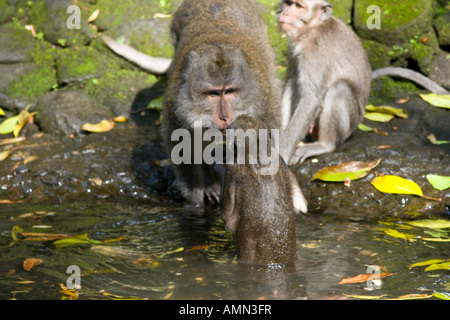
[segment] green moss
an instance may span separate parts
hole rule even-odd
[[[125,0],[119,1],[107,0],[97,1],[95,5],[90,4],[89,1],[83,1],[85,5],[93,9],[100,9],[100,16],[96,19],[95,24],[102,30],[108,29],[114,26],[120,25],[131,21],[143,19],[152,19],[154,14],[162,11],[159,0]],[[168,3],[166,7],[170,7]]]
[[[170,39],[170,31],[168,26],[163,28],[159,25],[155,26],[155,30],[159,30],[161,32],[149,32],[143,36],[138,33],[133,33],[129,40],[129,42],[136,46],[142,52],[151,56],[160,57],[173,57],[174,53],[173,45]]]
[[[73,80],[82,80],[89,77],[99,76],[103,65],[103,59],[95,49],[91,47],[83,47],[79,49],[67,48],[69,49],[58,50],[56,58],[57,73],[58,83],[67,82]]]
[[[267,0],[258,0],[257,2],[261,3],[265,8],[260,11],[262,17],[266,25],[269,38],[270,44],[274,51],[277,65],[287,66],[287,39],[282,37],[282,34],[279,30],[277,18],[277,12],[279,8],[279,1]]]
[[[33,71],[24,75],[19,79],[10,85],[7,95],[12,98],[22,99],[28,102],[34,102],[40,97],[46,93],[54,87],[56,83],[56,81],[52,67],[48,65],[44,66],[36,66]]]
[[[377,104],[398,99],[400,98],[404,98],[416,93],[419,93],[420,91],[413,83],[406,81],[395,81],[391,78],[387,77],[377,78],[372,84],[370,97],[368,102],[372,104]]]
[[[345,23],[347,24],[351,24],[352,22],[352,14],[353,0],[329,0],[328,2],[332,5],[333,11],[333,16],[339,19]]]
[[[35,102],[40,97],[49,91],[53,88],[57,87],[56,78],[55,76],[53,59],[54,49],[47,45],[36,40],[35,43],[35,49],[30,53],[35,64],[31,71],[21,76],[10,85],[8,89],[7,95],[12,98],[24,100],[28,102]]]
[[[389,30],[397,30],[401,26],[406,24],[412,21],[428,10],[430,6],[430,1],[426,0],[410,0],[396,1],[394,5],[391,0],[377,0],[375,4],[372,0],[364,0],[359,3],[360,16],[361,16],[365,22],[373,13],[367,13],[367,8],[374,4],[381,8],[381,29],[385,28]]]
[[[100,78],[90,79],[85,82],[85,87],[90,95],[95,97],[98,101],[103,102],[112,97],[119,100],[125,100],[136,94],[138,89],[151,86],[157,82],[157,77],[151,74],[139,71],[133,71],[124,69],[110,70]]]
[[[390,58],[388,52],[389,51],[387,47],[375,41],[361,39],[362,44],[366,52],[367,52],[372,69],[376,69],[388,66],[390,61]]]

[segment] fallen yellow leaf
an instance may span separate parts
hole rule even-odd
[[[119,123],[126,122],[128,119],[126,117],[122,116],[118,116],[114,118],[114,121]]]
[[[427,94],[420,94],[420,96],[423,100],[436,107],[445,108],[450,109],[450,95],[443,95],[431,93]]]
[[[95,124],[89,123],[87,123],[82,126],[82,130],[90,132],[97,133],[106,132],[112,130],[114,127],[114,122],[109,120],[104,120],[99,123]]]
[[[371,183],[376,189],[384,193],[405,194],[411,194],[416,195],[423,196],[423,193],[420,187],[414,182],[410,180],[405,179],[401,177],[390,175],[383,175],[385,176],[380,176],[373,179]]]
[[[100,11],[99,9],[98,9],[94,11],[89,17],[87,21],[89,23],[94,21],[98,18]]]
[[[319,179],[325,181],[329,181],[340,182],[348,180],[354,180],[362,178],[368,174],[370,170],[377,166],[380,163],[381,159],[376,160],[378,161],[365,162],[355,161],[348,162],[340,165],[333,166],[329,166],[322,169],[315,174],[312,180]]]
[[[26,164],[36,160],[37,159],[39,158],[36,156],[31,156],[29,157],[24,160],[24,164]]]
[[[0,152],[0,161],[2,161],[6,159],[9,155],[10,154],[10,150],[5,150],[7,151]]]
[[[361,274],[354,277],[342,279],[338,284],[349,284],[366,282],[370,277],[375,277],[374,274]],[[383,278],[394,274],[392,273],[384,272],[386,273],[381,273],[376,275],[376,278]]]
[[[33,268],[37,266],[42,263],[43,263],[43,260],[34,258],[28,258],[24,261],[23,266],[24,270],[29,271]]]

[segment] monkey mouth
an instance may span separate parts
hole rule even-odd
[[[288,22],[280,21],[279,24],[280,29],[284,31],[287,31],[292,29],[293,28],[292,24],[286,23]]]

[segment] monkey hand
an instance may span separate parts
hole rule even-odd
[[[219,183],[215,183],[205,187],[204,192],[205,196],[210,203],[214,202],[219,203],[220,199],[221,187]]]
[[[304,144],[297,147],[289,160],[289,165],[301,164],[308,158],[314,156],[326,153],[332,152],[336,149],[333,143],[325,143],[318,141],[312,143]]]

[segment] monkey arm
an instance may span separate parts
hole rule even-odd
[[[282,156],[286,163],[290,163],[290,159],[299,142],[304,138],[315,121],[321,110],[320,101],[316,98],[310,97],[311,95],[306,94],[300,99],[287,127],[281,132],[280,143],[280,155]]]
[[[285,89],[283,92],[281,106],[281,128],[284,129],[288,126],[290,120],[291,114],[292,101],[293,87],[292,89],[293,81],[289,79],[286,84]]]
[[[222,195],[220,203],[221,207],[222,218],[226,223],[226,229],[232,233],[235,233],[236,229],[236,226],[238,215],[235,205],[236,188],[236,184],[233,178],[234,171],[227,170],[224,180],[225,182],[222,188]]]
[[[135,64],[141,68],[151,73],[156,74],[165,74],[167,71],[172,61],[172,59],[153,57],[140,52],[129,46],[124,44],[119,43],[113,39],[105,35],[102,35],[102,39],[109,48],[117,54],[125,58],[131,62]]]
[[[388,68],[384,68],[378,69],[372,72],[372,80],[382,76],[396,76],[408,79],[417,83],[426,89],[434,93],[439,94],[448,94],[450,92],[440,86],[439,85],[423,75],[419,73],[409,69],[404,68],[386,67]]]

